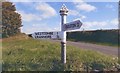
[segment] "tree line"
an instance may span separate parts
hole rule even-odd
[[[16,8],[14,4],[11,2],[2,2],[2,38],[9,37],[20,33],[20,27],[22,27],[21,15],[20,14],[16,12]]]

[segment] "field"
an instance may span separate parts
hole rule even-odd
[[[3,39],[2,44],[2,55],[3,63],[2,61],[3,67],[3,71],[85,71],[100,70],[116,70],[115,68],[117,64],[117,58],[114,58],[95,51],[86,50],[82,50],[73,46],[68,45],[67,48],[67,63],[64,65],[62,64],[60,59],[61,59],[60,51],[61,51],[60,47],[60,43],[55,43],[45,40],[35,40],[26,36],[27,35],[19,35],[12,37]]]

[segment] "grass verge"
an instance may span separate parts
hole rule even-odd
[[[64,65],[62,64],[60,60],[61,58],[60,51],[61,51],[60,47],[60,43],[55,43],[45,40],[35,40],[31,38],[27,37],[24,35],[20,35],[18,36],[12,37],[4,39],[3,38],[2,47],[2,55],[3,63],[2,61],[3,67],[3,71],[64,71],[85,71],[89,70],[89,71],[97,69],[100,70],[109,70],[114,69],[117,63],[117,59],[109,56],[107,56],[98,52],[94,51],[86,50],[82,50],[72,46],[67,46],[67,63]]]

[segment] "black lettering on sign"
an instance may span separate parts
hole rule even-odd
[[[37,33],[36,31],[35,35],[39,35],[38,31]]]
[[[53,35],[53,32],[35,32],[35,35]]]
[[[35,38],[38,38],[38,36],[35,36]]]
[[[50,36],[35,36],[35,38],[53,38]]]
[[[47,36],[47,38],[51,38],[51,36]]]
[[[53,32],[49,32],[49,35],[53,35]]]
[[[76,27],[76,24],[69,24],[71,25],[66,25],[66,28],[72,28]]]

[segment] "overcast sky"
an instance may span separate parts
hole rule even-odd
[[[17,12],[21,14],[22,18],[22,24],[23,26],[21,31],[28,34],[29,33],[31,33],[39,31],[60,31],[60,17],[59,10],[64,3],[69,10],[69,12],[67,18],[67,22],[69,22],[80,19],[83,24],[81,28],[78,30],[90,30],[107,29],[117,29],[118,27],[118,2],[86,2],[82,0],[82,2],[74,2],[76,1],[70,2],[14,2],[15,6],[16,4]]]

